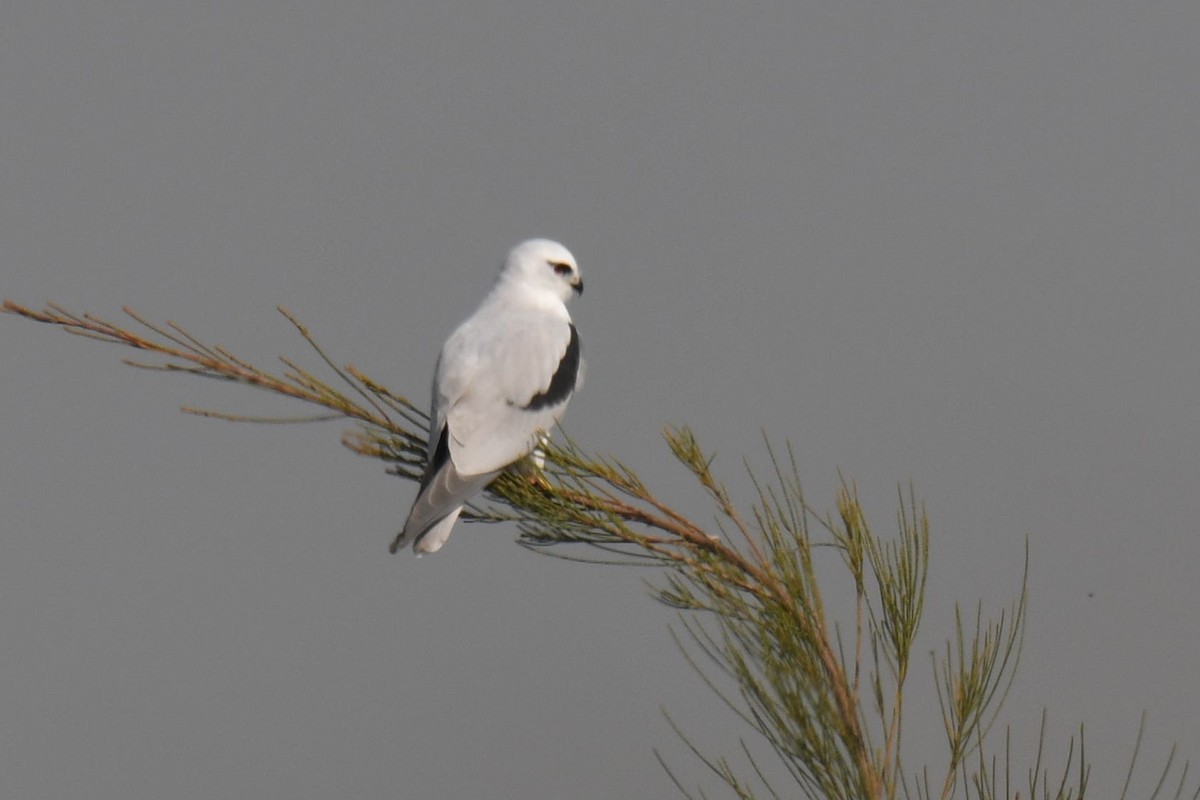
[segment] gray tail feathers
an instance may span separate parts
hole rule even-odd
[[[393,553],[410,541],[416,552],[435,552],[445,543],[461,511],[463,504],[482,489],[497,475],[500,471],[464,476],[458,473],[451,459],[447,458],[436,472],[425,480],[402,530],[393,541],[389,549]]]

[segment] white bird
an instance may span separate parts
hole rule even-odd
[[[561,418],[574,391],[582,384],[583,368],[579,337],[565,303],[584,288],[575,258],[561,243],[537,238],[517,245],[509,254],[492,289],[472,316],[460,325],[442,346],[433,382],[428,460],[418,493],[404,527],[389,547],[393,553],[410,540],[417,553],[438,551],[446,541],[465,503],[503,470],[528,455]]]

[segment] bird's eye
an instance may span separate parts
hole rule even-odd
[[[560,262],[550,262],[551,266],[557,275],[562,276],[566,276],[572,274],[572,267],[568,264]]]

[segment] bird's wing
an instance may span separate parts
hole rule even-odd
[[[444,346],[435,375],[429,462],[416,499],[401,533],[392,544],[392,553],[410,540],[417,551],[434,552],[446,541],[464,503],[488,484],[501,470],[531,452],[541,432],[548,430],[560,419],[582,373],[579,337],[571,321],[543,313],[509,313],[502,317],[476,316],[459,328]]]
[[[460,335],[451,336],[440,360],[437,381],[439,400],[448,433],[448,452],[460,475],[472,475],[500,470],[529,453],[539,432],[551,429],[560,418],[577,383],[581,362],[578,333],[568,319],[538,311],[482,318],[464,326]]]

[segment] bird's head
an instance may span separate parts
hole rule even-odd
[[[583,284],[579,268],[573,255],[560,243],[544,239],[532,239],[517,245],[509,254],[501,272],[501,279],[516,282],[526,287],[551,292],[565,303],[573,294],[582,294]]]

